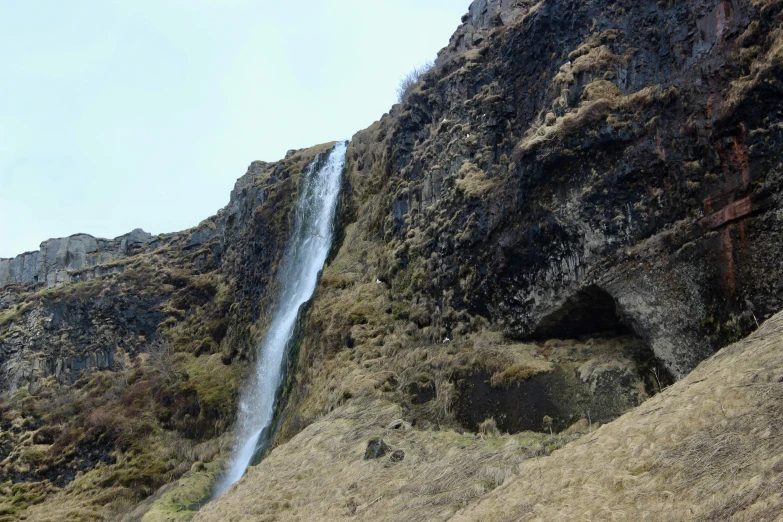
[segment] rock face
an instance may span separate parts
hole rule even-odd
[[[552,428],[557,433],[585,417],[593,422],[608,422],[640,404],[669,382],[658,383],[653,372],[661,370],[644,366],[654,357],[639,339],[629,336],[610,340],[592,338],[585,343],[569,341],[549,340],[539,352],[545,352],[546,363],[535,357],[526,363],[518,363],[496,372],[478,368],[452,374],[455,394],[452,401],[454,416],[464,428],[477,432],[482,422],[489,418],[495,419],[497,427],[502,433],[518,433]],[[545,416],[550,419],[544,424]]]
[[[547,0],[536,2],[474,2],[462,26],[406,99],[378,122],[354,136],[348,149],[344,239],[318,290],[303,343],[298,381],[284,416],[281,442],[346,400],[379,393],[410,408],[411,414],[432,423],[473,426],[490,416],[513,431],[534,426],[519,405],[563,404],[561,383],[539,376],[499,390],[485,382],[507,372],[524,372],[552,356],[545,341],[552,338],[585,340],[630,335],[648,348],[650,367],[625,367],[617,356],[604,361],[618,372],[598,374],[567,409],[587,418],[594,409],[585,390],[597,389],[606,420],[637,403],[638,383],[681,378],[717,349],[746,335],[783,306],[781,194],[783,178],[779,149],[783,143],[780,2],[730,2],[702,0],[675,3]],[[516,342],[529,347],[525,361],[515,359]]]
[[[464,52],[484,42],[493,29],[510,24],[520,17],[530,12],[531,7],[535,6],[536,2],[529,0],[481,0],[471,3],[468,13],[462,18],[463,24],[456,31],[450,41],[450,45],[438,54],[437,64],[440,65],[458,53]]]
[[[112,240],[98,239],[86,234],[78,234],[65,238],[51,239],[42,243],[39,251],[24,253],[12,259],[0,259],[0,287],[10,284],[24,285],[42,283],[48,288],[55,288],[71,281],[72,274],[81,272],[100,265],[106,265],[147,249],[148,245],[153,249],[163,244],[139,228],[130,233]]]
[[[394,285],[413,273],[421,274],[417,295],[428,295],[430,311],[440,310],[440,337],[451,337],[464,312],[503,325],[509,337],[535,339],[543,322],[550,331],[569,328],[568,314],[583,314],[585,325],[606,323],[588,307],[584,289],[593,288],[609,296],[619,320],[644,339],[675,376],[683,376],[715,349],[745,334],[780,307],[781,272],[770,260],[780,258],[780,201],[779,42],[775,3],[695,1],[666,5],[643,2],[576,2],[552,0],[518,7],[516,2],[474,2],[459,35],[479,26],[488,35],[477,44],[455,39],[404,106],[397,107],[379,126],[357,135],[352,144],[353,183],[360,184],[370,169],[378,183],[375,218],[366,232],[382,235],[392,256],[381,279]]]

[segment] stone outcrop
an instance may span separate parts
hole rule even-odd
[[[154,248],[161,245],[154,237],[139,228],[130,233],[111,240],[99,239],[87,234],[76,234],[66,238],[52,239],[43,242],[39,251],[24,253],[12,259],[0,259],[0,287],[10,284],[45,284],[47,288],[54,288],[69,282],[72,273],[100,265],[106,265],[144,250],[150,245]]]
[[[483,43],[489,37],[491,30],[510,24],[519,18],[529,13],[536,4],[534,0],[480,0],[470,4],[468,13],[463,16],[462,20],[463,24],[459,27],[451,37],[449,46],[439,52],[436,64],[440,65],[456,54],[462,53]]]
[[[781,172],[779,156],[779,38],[775,3],[696,1],[667,5],[644,3],[550,1],[530,4],[475,1],[457,36],[480,28],[487,35],[478,42],[455,38],[407,101],[375,128],[356,135],[352,147],[352,182],[360,185],[370,169],[378,183],[371,234],[382,235],[392,256],[381,279],[391,284],[414,271],[422,275],[416,295],[429,295],[431,313],[440,310],[440,337],[452,337],[463,312],[504,325],[509,337],[533,339],[542,320],[554,324],[588,286],[611,295],[622,323],[638,332],[675,375],[682,376],[718,347],[745,334],[782,306],[780,270],[768,262],[781,256],[778,238]]]
[[[41,243],[40,250],[22,254],[10,259],[0,259],[0,288],[11,284],[22,285],[44,285],[49,289],[58,287],[68,283],[88,280],[123,270],[123,260],[141,253],[147,253],[168,245],[182,234],[167,234],[155,236],[140,229],[135,229],[129,233],[113,239],[96,238],[87,234],[77,234],[64,238],[51,239]],[[187,248],[197,247],[207,242],[219,233],[214,222],[208,220],[197,227],[184,233],[189,235]]]

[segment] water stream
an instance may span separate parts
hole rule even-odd
[[[315,160],[305,172],[296,212],[294,235],[290,239],[277,278],[278,294],[272,320],[260,347],[255,372],[241,399],[237,422],[237,444],[227,471],[218,484],[214,497],[220,495],[241,478],[250,463],[264,451],[271,440],[276,397],[283,383],[286,352],[295,334],[297,316],[301,307],[310,300],[315,289],[319,272],[323,267],[332,244],[334,229],[334,217],[347,144],[340,142],[331,151],[325,163]]]

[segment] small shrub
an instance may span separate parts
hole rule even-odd
[[[551,436],[553,433],[553,420],[551,416],[545,415],[542,422],[543,426],[549,430]]]
[[[412,70],[401,78],[397,91],[398,99],[398,103],[404,103],[417,84],[421,76],[430,70],[434,64],[433,62],[427,62],[413,68]]]
[[[482,422],[478,424],[479,433],[486,436],[495,437],[500,436],[500,433],[494,418],[489,418]]]
[[[34,444],[53,444],[61,434],[62,430],[60,426],[45,426],[41,428],[34,434],[32,439]]]
[[[170,343],[166,340],[162,338],[157,338],[148,345],[149,361],[153,370],[160,374],[167,383],[175,382],[177,379],[174,362],[174,351]]]
[[[21,454],[21,460],[26,463],[32,466],[36,466],[42,463],[44,459],[44,453],[38,449],[32,448],[24,449]]]

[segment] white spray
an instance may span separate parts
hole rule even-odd
[[[254,376],[242,398],[237,421],[237,445],[226,473],[218,485],[214,496],[219,496],[241,478],[254,456],[268,445],[275,406],[275,398],[281,386],[286,350],[295,332],[297,316],[301,307],[310,300],[315,289],[318,275],[324,264],[332,244],[334,228],[333,222],[347,144],[340,142],[332,149],[326,162],[321,168],[317,169],[317,159],[305,172],[297,208],[294,235],[290,238],[277,279],[279,291],[274,314],[268,330],[262,342]]]

